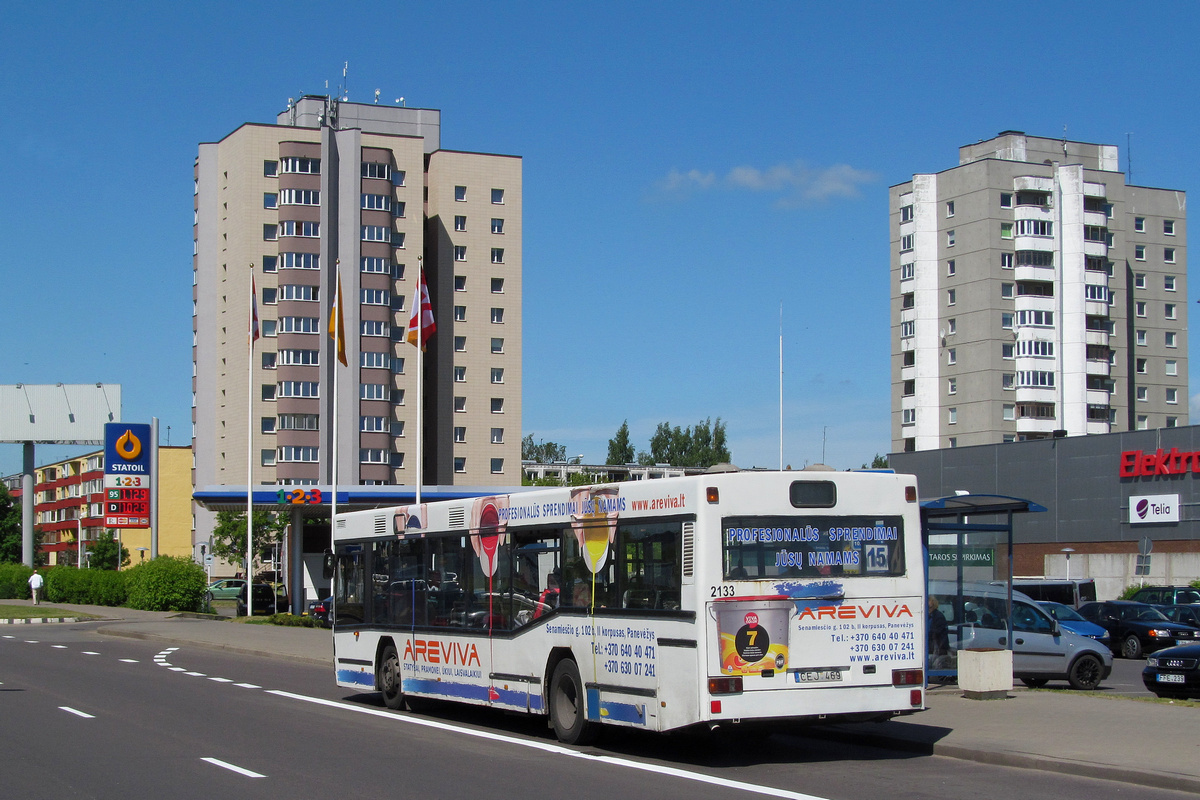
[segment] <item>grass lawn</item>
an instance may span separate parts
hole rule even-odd
[[[9,605],[0,603],[0,619],[53,618],[63,617],[90,618],[94,616],[76,611],[45,605]]]

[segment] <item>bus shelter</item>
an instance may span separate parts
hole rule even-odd
[[[957,494],[921,502],[922,536],[926,561],[929,604],[927,611],[928,633],[926,670],[930,680],[948,682],[958,678],[957,651],[971,647],[982,615],[992,615],[993,627],[1003,629],[992,643],[1011,650],[1013,638],[1012,599],[1013,555],[1013,519],[1016,514],[1046,512],[1046,508],[1030,500],[1003,495]],[[982,584],[991,587],[983,592],[968,589]]]

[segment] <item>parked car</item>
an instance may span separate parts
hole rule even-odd
[[[961,602],[957,599],[957,584],[951,581],[930,581],[929,593],[939,600],[939,610],[946,619],[951,652],[971,648],[1013,649],[1013,676],[1031,687],[1040,687],[1052,680],[1067,680],[1074,689],[1093,690],[1112,672],[1112,654],[1109,648],[1093,639],[1073,633],[1062,626],[1030,598],[1019,592],[1013,591],[1012,621],[1013,641],[1009,648],[1007,616],[1007,588],[983,584],[964,584]]]
[[[1189,605],[1156,605],[1155,607],[1171,621],[1195,627],[1200,629],[1200,604],[1191,604]]]
[[[1151,604],[1164,604],[1168,605],[1200,603],[1200,589],[1189,586],[1143,586],[1129,599],[1133,601]]]
[[[1080,616],[1107,629],[1112,637],[1110,645],[1115,653],[1131,659],[1141,658],[1143,654],[1156,651],[1179,644],[1188,644],[1200,641],[1200,629],[1172,622],[1151,605],[1137,602],[1116,600],[1087,603],[1079,608]]]
[[[1145,687],[1159,697],[1200,697],[1200,644],[1191,644],[1164,649],[1148,657],[1142,676]]]
[[[207,588],[207,601],[218,600],[235,599],[241,594],[246,582],[242,579],[224,579],[212,582]]]
[[[324,627],[331,627],[330,616],[330,611],[332,608],[332,595],[322,600],[314,600],[309,602],[308,611],[309,615],[315,619]]]
[[[1046,611],[1065,629],[1082,636],[1093,639],[1105,645],[1110,644],[1111,636],[1106,629],[1085,619],[1071,606],[1056,602],[1044,601],[1037,604]]]
[[[1087,578],[1075,579],[1061,578],[1013,577],[1013,589],[1038,601],[1048,601],[1061,603],[1075,608],[1085,602],[1095,601],[1097,597],[1094,579]]]
[[[282,613],[288,610],[287,597],[277,593],[274,587],[269,584],[261,584],[257,583],[252,586],[253,596],[253,613],[258,614],[267,614]],[[245,586],[237,597],[237,607],[236,612],[237,616],[246,616],[246,599]]]

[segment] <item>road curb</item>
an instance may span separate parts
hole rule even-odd
[[[220,643],[203,642],[185,638],[179,638],[111,627],[100,627],[97,632],[105,635],[162,642],[179,646],[194,646],[223,651],[272,659],[276,659],[327,667],[332,667],[332,660],[299,655],[278,653]]]
[[[32,618],[10,619],[0,619],[0,624],[8,625],[25,624],[73,623],[78,622],[80,618],[72,617],[58,617],[56,618]]]
[[[925,742],[895,737],[884,734],[863,733],[830,727],[821,727],[813,738],[831,739],[849,744],[863,745],[924,755],[933,755],[998,766],[1045,771],[1162,789],[1200,794],[1200,779],[1190,776],[1166,774],[1118,767],[1090,762],[1081,762],[1010,751],[989,751],[955,745]]]

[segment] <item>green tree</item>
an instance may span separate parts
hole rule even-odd
[[[605,465],[622,465],[634,462],[636,457],[635,451],[630,439],[628,423],[626,419],[618,429],[614,437],[608,441],[608,452]]]
[[[212,551],[213,555],[240,566],[245,574],[249,574],[246,570],[247,529],[245,512],[222,511],[218,512],[216,525],[212,534]],[[253,531],[255,548],[260,553],[264,548],[282,542],[282,534],[288,523],[287,515],[259,509],[253,512]]]
[[[0,482],[0,563],[20,563],[22,559],[22,545],[21,512],[19,501],[13,497],[4,484]]]
[[[876,454],[873,459],[870,465],[864,464],[862,465],[862,469],[889,469],[889,462],[887,457],[880,454]]]
[[[650,451],[638,453],[638,463],[645,465],[662,463],[674,466],[706,468],[718,463],[732,461],[727,445],[725,426],[718,417],[715,423],[709,418],[697,423],[696,427],[681,428],[677,426],[672,427],[668,422],[659,423],[649,442]]]
[[[115,539],[114,533],[110,530],[100,534],[94,542],[88,546],[88,552],[92,555],[88,561],[88,566],[93,569],[115,570],[117,561],[117,549],[120,548],[120,564],[122,568],[130,565],[129,551]]]
[[[522,438],[522,460],[546,464],[566,460],[566,447],[553,442],[539,441],[535,444],[533,432]]]

